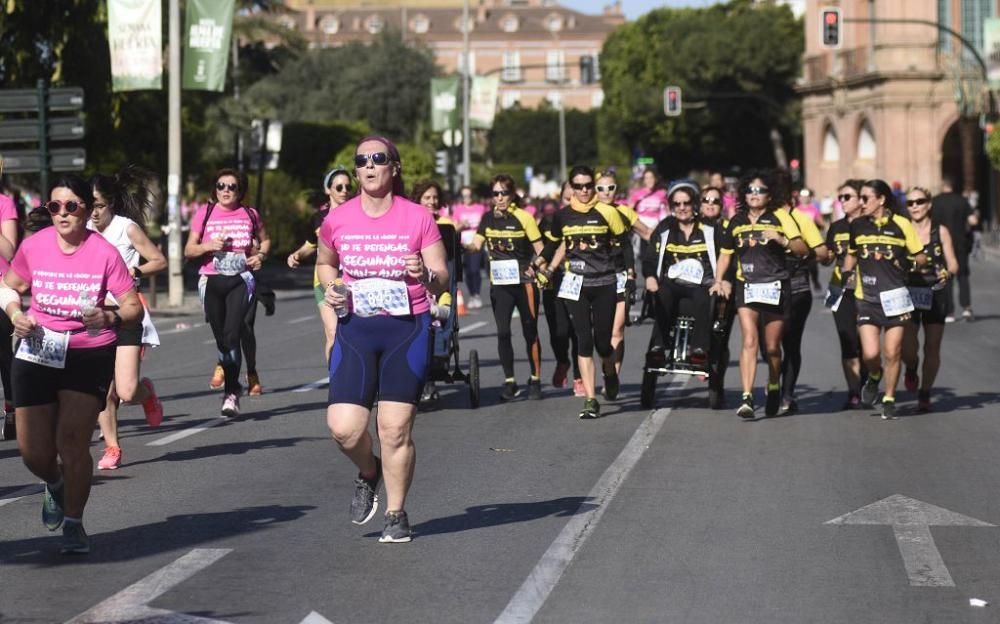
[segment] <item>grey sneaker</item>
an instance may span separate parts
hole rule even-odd
[[[529,399],[534,400],[539,400],[543,398],[540,380],[529,380],[528,385],[528,393]]]
[[[86,554],[90,552],[90,540],[83,527],[82,523],[76,522],[63,524],[63,536],[60,549],[60,554]]]
[[[879,380],[875,380],[870,377],[869,376],[861,390],[861,401],[862,405],[869,408],[873,406],[878,398],[879,386]]]
[[[43,523],[49,531],[54,531],[58,529],[62,526],[64,518],[63,506],[64,486],[52,491],[46,483],[43,495],[42,517]]]
[[[883,401],[882,406],[881,418],[884,420],[893,420],[897,419],[896,410],[896,406],[894,401]]]
[[[351,520],[354,524],[363,525],[372,519],[378,509],[378,498],[377,491],[382,475],[381,460],[376,456],[377,471],[376,477],[370,481],[359,476],[355,480],[355,491],[351,503]]]
[[[405,511],[387,512],[385,515],[385,523],[383,533],[379,540],[380,543],[405,543],[411,541],[412,535],[407,515]]]

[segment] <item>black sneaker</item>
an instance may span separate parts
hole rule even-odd
[[[521,391],[515,382],[511,381],[505,383],[500,395],[500,399],[503,401],[511,401],[520,395]]]
[[[798,411],[797,401],[794,399],[784,399],[781,404],[780,413],[784,414],[788,414],[795,413]]]
[[[753,396],[748,394],[743,396],[740,407],[737,410],[737,415],[744,419],[753,419],[755,407],[754,406]]]
[[[56,490],[52,490],[46,483],[43,495],[42,517],[44,526],[50,531],[54,531],[58,529],[62,526],[64,518],[63,505],[64,491],[65,485]]]
[[[883,401],[882,404],[881,418],[884,420],[893,420],[897,419],[896,410],[896,406],[894,401]]]
[[[538,400],[542,399],[542,393],[540,380],[529,380],[528,385],[528,395],[529,399]]]
[[[15,414],[13,410],[2,414],[2,430],[0,430],[0,440],[16,440],[16,433]]]
[[[355,524],[362,525],[368,522],[376,513],[378,506],[378,498],[377,491],[382,475],[382,468],[380,459],[376,456],[376,477],[370,480],[363,478],[359,475],[355,480],[355,491],[351,503],[351,521]]]
[[[604,386],[603,393],[606,398],[610,400],[615,400],[618,396],[620,389],[620,381],[617,373],[611,373],[610,375],[604,374]]]
[[[412,538],[412,534],[407,515],[405,511],[387,512],[385,515],[385,523],[382,535],[379,539],[379,543],[403,543],[410,542]]]
[[[876,380],[869,376],[865,382],[861,389],[861,402],[864,407],[871,408],[875,403],[878,397],[879,387],[879,380]]]
[[[781,397],[780,390],[775,389],[773,390],[768,390],[766,395],[765,412],[765,416],[768,417],[776,416],[779,412],[781,404]]]
[[[596,419],[600,417],[600,407],[599,402],[595,399],[586,399],[584,405],[584,406],[579,415],[579,419]]]
[[[83,527],[81,522],[72,522],[63,524],[63,536],[60,548],[60,554],[88,554],[90,551],[90,540]]]

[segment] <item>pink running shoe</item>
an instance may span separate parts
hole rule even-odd
[[[147,423],[152,427],[157,427],[161,424],[164,412],[162,404],[156,394],[153,382],[148,378],[144,378],[139,382],[147,391],[149,395],[142,405]]]
[[[110,446],[106,447],[103,455],[98,464],[98,470],[114,470],[120,467],[122,459],[122,451],[119,447]]]

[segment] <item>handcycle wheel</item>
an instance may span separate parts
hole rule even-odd
[[[655,393],[658,374],[646,371],[643,375],[640,397],[640,405],[645,409],[650,409],[654,407],[655,403]]]
[[[480,405],[480,385],[479,362],[478,352],[472,349],[469,353],[469,365],[468,380],[470,397],[470,401],[472,408],[478,408]]]

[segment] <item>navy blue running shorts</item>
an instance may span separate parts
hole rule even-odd
[[[330,357],[328,404],[346,403],[372,408],[377,400],[417,404],[428,372],[430,357],[430,314],[426,312],[418,315],[360,317],[352,314],[338,321],[336,334]]]

